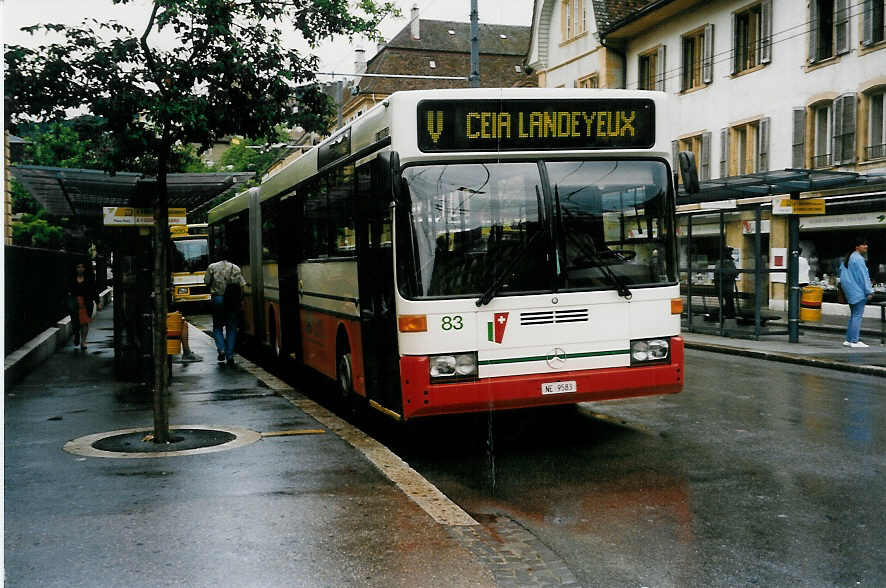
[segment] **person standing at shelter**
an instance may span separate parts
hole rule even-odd
[[[219,251],[216,262],[209,265],[205,273],[204,280],[210,291],[213,322],[213,334],[218,352],[217,361],[222,362],[227,361],[227,365],[234,366],[234,361],[233,357],[236,341],[242,289],[246,282],[239,267],[226,259],[225,251]]]
[[[809,285],[810,265],[808,259],[803,254],[802,247],[798,251],[798,285],[802,288]]]
[[[722,310],[724,318],[735,318],[736,312],[734,299],[735,293],[735,280],[738,274],[733,255],[733,248],[728,246],[723,249],[720,258],[715,266],[714,279],[714,283],[715,289],[718,295],[722,295]]]
[[[81,350],[87,350],[86,340],[92,319],[94,304],[101,311],[102,306],[98,293],[95,277],[91,267],[91,263],[78,262],[70,279],[68,288],[69,310],[74,337],[74,346],[79,345]]]
[[[846,339],[842,345],[856,348],[863,348],[869,346],[860,340],[860,329],[866,303],[873,295],[873,288],[864,256],[868,250],[868,241],[863,238],[856,238],[855,248],[844,260],[840,268],[840,286],[850,307],[850,316],[847,328]]]

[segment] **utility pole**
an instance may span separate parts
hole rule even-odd
[[[471,0],[471,11],[470,15],[471,31],[471,54],[470,67],[469,86],[473,88],[480,87],[479,56],[478,21],[478,0]]]

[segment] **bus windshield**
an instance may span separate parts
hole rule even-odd
[[[177,239],[173,240],[173,247],[171,250],[171,259],[170,261],[171,271],[177,273],[184,272],[191,273],[201,271],[205,271],[209,264],[208,240],[204,236],[203,238],[187,239]]]
[[[561,160],[541,162],[506,162],[442,164],[408,167],[403,171],[412,206],[398,223],[398,280],[401,293],[408,298],[474,296],[495,291],[496,295],[601,289],[627,290],[626,285],[649,286],[675,282],[668,186],[668,168],[661,160]]]

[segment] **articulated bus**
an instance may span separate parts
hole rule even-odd
[[[684,349],[680,331],[681,300],[676,272],[675,191],[669,140],[664,131],[668,97],[661,92],[513,88],[397,92],[263,182],[209,211],[211,243],[245,270],[245,331],[281,358],[293,359],[337,381],[339,392],[357,408],[372,407],[397,419],[676,393],[682,389]]]
[[[208,289],[204,283],[204,276],[209,263],[208,226],[205,222],[200,224],[176,225],[170,225],[171,248],[170,246],[171,296],[173,303],[195,303],[208,301],[210,297]]]

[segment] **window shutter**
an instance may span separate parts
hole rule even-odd
[[[862,27],[863,31],[862,46],[870,46],[873,42],[874,15],[873,12],[873,2],[876,0],[864,0],[863,5],[862,19],[863,23]]]
[[[561,13],[560,17],[561,29],[561,41],[567,41],[567,8],[568,0],[561,3]]]
[[[658,49],[657,55],[656,72],[655,89],[661,91],[665,91],[666,60],[666,46],[662,45]]]
[[[808,61],[813,64],[817,59],[817,54],[818,38],[820,23],[818,5],[818,0],[810,0],[810,27],[808,40],[809,44],[808,51]]]
[[[761,4],[761,35],[760,58],[760,62],[765,64],[771,62],[771,46],[772,24],[772,0],[764,0]]]
[[[759,120],[757,139],[757,172],[762,172],[769,171],[769,161],[770,121],[770,117],[765,117]]]
[[[711,132],[706,132],[702,134],[701,153],[701,159],[700,180],[710,180],[711,178],[710,170],[711,164]]]
[[[856,96],[853,92],[841,96],[834,100],[834,160],[834,164],[855,163],[856,109]]]
[[[702,73],[702,79],[703,83],[712,83],[713,79],[714,43],[713,40],[714,24],[707,24],[704,29],[703,50]]]
[[[849,52],[850,36],[850,31],[849,10],[848,6],[849,0],[835,0],[834,5],[834,47],[836,56],[837,55]]]
[[[720,166],[720,177],[723,178],[728,177],[729,173],[729,156],[728,133],[728,128],[723,128],[720,132],[721,153]]]
[[[832,107],[832,147],[831,151],[832,157],[832,163],[836,165],[842,161],[843,109],[843,102],[842,96],[833,100]]]
[[[679,172],[679,143],[676,139],[671,142],[672,151],[673,167],[675,172]]]
[[[732,48],[730,60],[730,71],[732,75],[737,74],[738,49],[739,51],[737,36],[737,15],[733,12],[731,15],[731,42]]]
[[[806,168],[805,155],[806,116],[806,111],[805,107],[795,107],[793,110],[793,124],[792,147],[792,167],[797,168]]]

